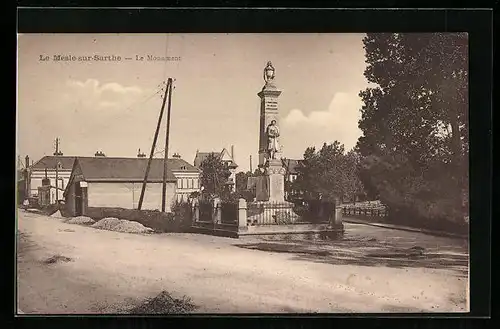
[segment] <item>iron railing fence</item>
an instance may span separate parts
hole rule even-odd
[[[284,225],[299,224],[326,223],[330,219],[334,212],[334,208],[329,207],[327,203],[317,204],[296,205],[288,202],[267,202],[263,203],[254,202],[248,203],[247,210],[247,223],[252,226],[257,225]]]
[[[205,200],[200,200],[198,204],[199,210],[199,221],[204,222],[213,222],[214,208],[213,204],[211,201]]]
[[[342,210],[343,215],[348,216],[355,216],[376,217],[388,217],[389,215],[388,209],[384,207],[371,208],[361,207],[343,207]]]
[[[224,224],[237,224],[238,222],[238,203],[236,202],[223,202],[218,205],[218,209],[220,212],[221,223]]]

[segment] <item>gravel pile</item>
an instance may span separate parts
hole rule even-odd
[[[120,223],[120,219],[112,217],[108,217],[100,220],[93,224],[92,227],[100,229],[110,230],[114,230],[115,227]]]
[[[153,229],[146,227],[141,224],[137,222],[125,220],[121,220],[117,218],[110,217],[108,218],[104,218],[92,225],[92,227],[102,229],[114,231],[118,232],[131,233],[152,233]]]
[[[92,218],[84,216],[80,216],[72,218],[71,218],[65,221],[65,223],[71,224],[90,225],[95,223],[95,222]]]
[[[167,292],[163,291],[157,296],[153,298],[147,300],[141,305],[139,305],[129,311],[130,314],[185,314],[192,313],[197,307],[192,303],[190,299],[184,296],[182,299],[178,299],[174,298]]]

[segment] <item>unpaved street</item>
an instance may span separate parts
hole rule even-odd
[[[466,311],[466,294],[467,280],[462,264],[457,263],[456,257],[466,255],[466,247],[449,239],[432,237],[407,232],[403,233],[359,225],[346,225],[346,241],[335,243],[292,242],[286,253],[279,249],[288,244],[253,238],[239,240],[192,234],[137,235],[100,230],[82,226],[62,223],[60,219],[20,211],[18,218],[18,306],[25,313],[85,313],[122,312],[144,299],[165,290],[178,297],[186,295],[199,307],[197,312],[223,313],[248,312],[428,312]],[[383,261],[365,256],[368,250],[397,248],[398,244],[418,243],[432,252],[433,258],[396,264],[388,258]],[[70,261],[48,264],[43,261],[55,255],[67,257]],[[297,252],[288,252],[300,247]],[[448,262],[450,266],[439,266]]]

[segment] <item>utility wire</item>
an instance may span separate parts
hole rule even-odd
[[[90,128],[85,130],[86,135],[87,134],[95,132],[98,129],[104,129],[109,127],[112,125],[116,125],[116,121],[117,119],[126,117],[126,113],[127,114],[133,110],[143,107],[139,107],[140,105],[144,105],[146,103],[154,97],[164,91],[165,86],[162,86],[162,87],[142,100],[140,100],[130,105],[123,110],[118,112],[117,113],[118,117],[113,117],[109,118],[109,122],[103,125],[95,125]]]

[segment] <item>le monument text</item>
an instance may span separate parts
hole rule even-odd
[[[135,61],[153,62],[176,61],[180,61],[182,57],[178,56],[159,56],[150,54],[142,55],[124,56],[113,54],[95,54],[85,55],[63,54],[55,54],[51,56],[44,54],[39,54],[39,61],[69,62],[112,62]]]

